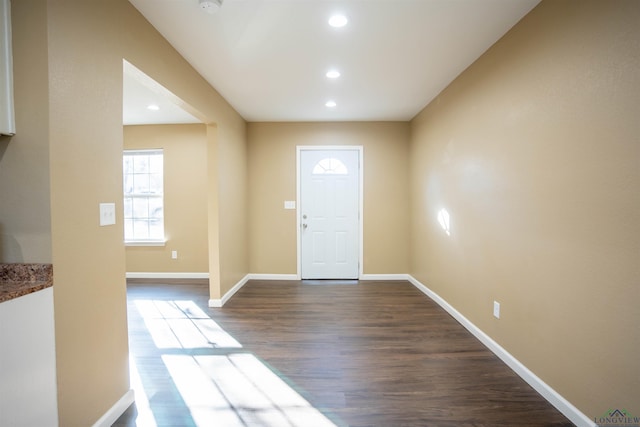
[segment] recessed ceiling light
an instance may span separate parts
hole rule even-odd
[[[331,100],[325,103],[325,106],[329,108],[333,108],[337,106],[336,102]]]
[[[339,71],[335,70],[330,70],[326,73],[326,77],[331,79],[335,79],[339,77],[341,75]]]
[[[161,108],[157,105],[155,104],[151,104],[147,106],[147,109],[154,111],[157,111]]]
[[[330,26],[337,28],[339,28],[345,26],[348,22],[348,21],[347,17],[341,14],[337,14],[332,16],[331,16],[328,22]]]

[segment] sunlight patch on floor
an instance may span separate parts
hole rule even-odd
[[[239,426],[335,427],[334,423],[313,406],[253,354],[242,352],[242,345],[223,329],[192,301],[152,300],[135,300],[135,306],[158,351],[166,371],[152,374],[170,377],[184,405],[188,408],[191,418],[187,423],[200,427],[216,425],[228,427]],[[147,389],[135,363],[143,363],[149,355],[137,359],[132,353],[130,366],[131,372],[131,385],[135,392],[137,415],[136,422],[138,426],[157,427],[152,401],[157,390]]]
[[[170,355],[161,356],[175,384],[191,412],[193,419],[198,426],[209,426],[213,422],[220,423],[220,417],[224,417],[225,423],[215,425],[236,426],[295,426],[336,427],[333,423],[269,369],[252,354],[240,354],[202,356]]]
[[[130,385],[134,392],[135,401],[137,412],[136,425],[142,427],[142,426],[149,427],[157,427],[156,421],[150,406],[148,398],[133,357],[130,357]]]
[[[161,349],[167,349],[226,348],[239,348],[243,346],[226,332],[213,320],[208,316],[192,301],[137,300],[135,304],[146,325],[157,347]]]

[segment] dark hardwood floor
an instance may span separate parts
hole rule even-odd
[[[135,280],[129,282],[128,295],[132,384],[136,391],[136,403],[113,425],[118,426],[378,426],[569,426],[573,425],[442,309],[408,282],[346,282],[338,284],[250,281],[221,309],[208,309],[208,287],[205,281],[162,281]]]

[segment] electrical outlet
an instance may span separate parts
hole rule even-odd
[[[499,319],[500,317],[500,303],[499,303],[496,301],[494,301],[493,306],[493,316]]]
[[[174,259],[178,259],[178,252],[175,250],[174,249],[171,253],[171,258]]]

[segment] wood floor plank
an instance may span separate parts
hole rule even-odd
[[[572,424],[440,307],[407,282],[370,282],[323,284],[286,281],[250,281],[221,309],[208,309],[208,286],[205,280],[157,281],[131,280],[128,286],[130,347],[156,426],[216,425],[288,425],[313,426],[304,422],[296,424],[295,411],[301,408],[278,403],[278,396],[266,392],[266,399],[275,402],[271,408],[251,406],[264,397],[242,398],[259,392],[252,390],[224,390],[251,379],[251,369],[243,367],[243,360],[257,361],[313,407],[303,414],[308,423],[318,414],[337,426],[443,426],[568,426]],[[211,341],[204,346],[192,348],[159,347],[148,325],[170,323],[169,319],[144,320],[139,308],[140,301],[191,301],[222,330],[234,338],[241,347],[223,347]],[[244,375],[239,381],[210,370],[214,380],[211,393],[219,393],[221,401],[203,401],[195,409],[191,394],[171,370],[167,360],[195,363],[204,361],[221,370],[236,369]],[[144,411],[133,406],[117,421],[115,426],[133,426]],[[175,335],[185,334],[188,324],[171,329]],[[216,420],[204,423],[206,410]],[[195,386],[200,380],[193,376],[187,383]],[[193,317],[194,308],[186,314]]]

